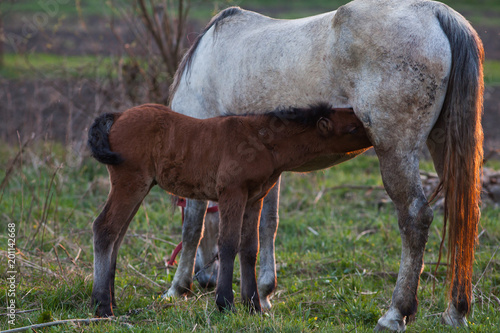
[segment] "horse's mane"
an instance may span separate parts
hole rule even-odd
[[[201,40],[208,30],[214,25],[216,30],[223,20],[229,17],[242,13],[244,11],[238,7],[231,7],[222,11],[217,15],[212,18],[200,35],[197,36],[194,42],[190,48],[186,53],[183,58],[174,76],[173,82],[170,88],[170,102],[180,83],[181,78],[184,72],[189,70],[194,54]]]
[[[272,111],[259,114],[248,113],[239,115],[230,113],[223,114],[223,117],[228,116],[239,116],[272,117],[276,117],[284,121],[288,121],[300,124],[304,126],[315,126],[318,120],[322,117],[327,117],[336,111],[329,103],[321,102],[322,103],[313,104],[306,107],[279,107]]]

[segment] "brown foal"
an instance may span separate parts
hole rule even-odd
[[[94,158],[107,165],[111,183],[111,189],[104,209],[93,223],[94,243],[94,280],[92,298],[98,316],[111,316],[115,305],[114,282],[117,253],[129,224],[149,190],[157,184],[165,190],[176,195],[193,199],[219,201],[220,223],[218,244],[220,265],[216,290],[216,304],[220,310],[233,308],[232,276],[235,256],[239,253],[241,265],[241,295],[243,302],[259,313],[261,309],[256,280],[256,260],[259,248],[258,228],[263,199],[276,182],[283,171],[310,171],[325,167],[324,163],[332,156],[368,148],[371,144],[361,123],[351,109],[332,108],[324,103],[308,108],[294,108],[257,115],[225,116],[206,119],[196,119],[176,113],[163,105],[147,104],[119,113],[104,114],[96,118],[89,131],[88,143]]]

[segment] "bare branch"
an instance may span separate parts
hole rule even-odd
[[[103,321],[117,321],[112,318],[90,318],[88,319],[74,319],[62,320],[45,323],[26,326],[13,329],[2,331],[0,333],[10,333],[21,332],[38,329],[40,328],[52,326],[64,324],[89,324],[94,322]]]

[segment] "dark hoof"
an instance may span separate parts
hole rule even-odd
[[[105,307],[103,306],[98,306],[95,315],[96,317],[105,318],[110,317],[114,317],[114,315],[113,308],[110,306]]]
[[[246,305],[249,310],[249,313],[252,314],[260,314],[262,313],[262,309],[260,305],[260,304],[256,306],[256,305],[252,303],[253,304],[248,304]]]
[[[227,313],[236,312],[236,310],[234,306],[234,302],[232,301],[230,301],[225,298],[220,297],[216,296],[216,304],[218,308],[221,313]]]

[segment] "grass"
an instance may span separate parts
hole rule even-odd
[[[112,14],[109,6],[103,5],[103,1],[99,0],[87,0],[83,1],[79,0],[66,0],[44,1],[16,0],[17,1],[5,0],[0,5],[0,10],[4,12],[20,14],[27,14],[46,13],[48,16],[53,17],[57,16],[76,17],[80,11],[86,15],[103,15]],[[113,0],[113,3],[125,3],[128,1],[122,0]]]
[[[484,63],[484,75],[485,85],[494,86],[499,86],[500,84],[500,60],[490,60],[486,59]]]
[[[110,57],[100,57],[88,55],[82,56],[65,56],[61,55],[44,53],[18,54],[9,53],[4,55],[4,65],[0,70],[0,75],[5,78],[10,79],[58,78],[71,76],[76,77],[105,77],[109,75],[113,75],[112,71],[114,58]]]
[[[283,180],[280,213],[280,226],[276,243],[279,287],[274,297],[272,310],[261,316],[247,315],[239,302],[236,314],[222,315],[216,311],[213,292],[195,288],[195,294],[186,300],[172,299],[163,302],[157,297],[169,287],[175,270],[166,270],[163,259],[169,255],[181,237],[180,212],[172,213],[169,197],[156,187],[146,199],[131,225],[120,251],[117,268],[116,289],[120,321],[78,326],[63,325],[47,329],[53,332],[73,331],[88,332],[144,332],[161,331],[184,332],[371,332],[378,319],[388,307],[398,271],[401,244],[393,205],[383,202],[383,191],[350,190],[342,185],[382,186],[376,157],[363,156],[325,171],[307,174],[286,174]],[[0,194],[0,210],[4,223],[0,224],[0,241],[2,253],[0,264],[1,290],[5,285],[7,232],[6,225],[15,222],[17,233],[17,275],[16,303],[18,311],[35,310],[16,315],[16,327],[54,320],[91,317],[90,296],[92,285],[92,244],[91,223],[102,207],[108,191],[107,173],[104,167],[90,158],[75,155],[58,144],[37,143],[27,145],[14,167],[8,166],[18,152],[17,148],[0,144],[0,181],[4,179],[6,172],[12,170],[5,187]],[[497,251],[500,237],[500,208],[484,207],[480,229],[481,235],[475,268],[475,305],[468,332],[492,332],[500,320],[497,301],[500,296],[500,263]],[[438,313],[445,308],[444,267],[438,269],[436,291],[432,293],[432,274],[438,253],[442,215],[437,212],[429,239],[425,259],[427,265],[421,279],[419,291],[420,306],[416,322],[408,327],[408,332],[453,332],[440,324]],[[239,298],[239,273],[235,273],[233,288]],[[0,315],[0,327],[8,328],[7,318]],[[2,290],[0,294],[0,306],[5,307],[6,295]],[[424,162],[421,168],[432,171],[432,163]],[[161,288],[149,281],[154,280]]]

